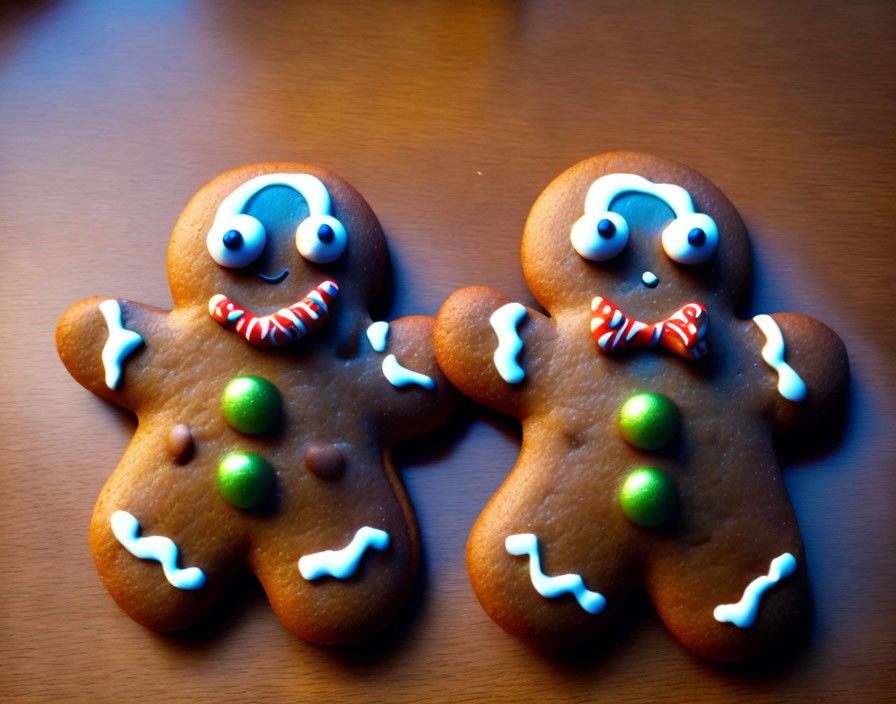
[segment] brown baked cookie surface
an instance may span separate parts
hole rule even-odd
[[[721,192],[700,174],[676,163],[641,154],[611,153],[578,163],[552,182],[533,206],[523,235],[522,260],[526,282],[550,318],[485,287],[464,288],[448,298],[436,318],[435,356],[446,375],[465,395],[522,421],[522,448],[515,467],[475,522],[467,547],[467,566],[476,595],[490,617],[511,634],[540,647],[560,649],[590,638],[606,623],[634,587],[645,587],[661,619],[680,642],[700,655],[721,661],[750,658],[793,632],[808,608],[806,561],[798,527],[773,447],[774,434],[820,422],[841,397],[849,376],[845,347],[832,331],[812,318],[786,312],[741,320],[733,312],[751,280],[750,243],[740,216]]]
[[[371,208],[351,186],[331,172],[305,164],[271,163],[242,167],[219,176],[194,196],[176,224],[169,244],[168,273],[175,308],[169,312],[119,298],[93,298],[74,305],[63,316],[57,328],[57,348],[74,379],[96,394],[133,411],[139,420],[135,436],[101,493],[91,521],[90,544],[101,580],[118,603],[134,620],[155,630],[187,627],[210,608],[236,570],[247,567],[258,576],[281,622],[301,637],[326,645],[363,639],[384,624],[400,605],[414,580],[420,539],[413,511],[389,455],[393,442],[432,430],[449,416],[457,397],[434,362],[431,317],[415,316],[373,323],[367,308],[384,277],[387,255],[383,232]]]

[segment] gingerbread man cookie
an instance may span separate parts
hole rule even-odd
[[[135,436],[100,495],[91,522],[90,541],[100,578],[120,606],[137,622],[157,630],[180,629],[195,621],[214,603],[236,570],[246,567],[257,575],[282,623],[304,639],[329,644],[356,641],[382,626],[398,607],[412,583],[418,560],[419,538],[413,511],[389,456],[395,441],[427,432],[448,418],[456,396],[436,365],[432,347],[432,317],[414,316],[372,323],[367,306],[383,280],[387,255],[383,232],[371,208],[355,190],[336,175],[310,165],[275,163],[242,167],[219,176],[193,197],[175,226],[169,246],[168,273],[175,308],[170,312],[118,298],[89,298],[66,311],[57,328],[58,353],[74,378],[95,394],[133,411],[139,420]]]
[[[466,288],[453,294],[438,313],[435,332],[436,357],[447,376],[465,395],[522,421],[523,440],[517,464],[475,523],[468,543],[467,563],[474,590],[489,616],[511,634],[552,650],[578,643],[598,632],[634,587],[643,586],[668,629],[688,648],[711,659],[736,660],[751,657],[792,631],[808,605],[805,551],[772,445],[773,435],[819,420],[839,398],[847,379],[847,357],[840,339],[819,321],[784,312],[739,320],[734,309],[749,283],[751,262],[747,233],[737,211],[714,185],[687,167],[649,156],[614,152],[581,162],[553,181],[533,206],[523,235],[522,260],[526,281],[550,318],[487,288]]]

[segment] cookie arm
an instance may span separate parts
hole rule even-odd
[[[375,387],[383,393],[379,405],[381,431],[389,441],[412,437],[431,431],[446,421],[457,405],[460,397],[437,365],[433,348],[433,334],[434,318],[416,314],[388,322],[387,332],[383,337],[383,350],[377,350],[376,361],[381,371]],[[377,323],[370,334],[376,342],[375,330],[385,323]]]
[[[776,313],[771,315],[756,316],[753,320],[756,329],[758,350],[770,380],[770,413],[775,429],[780,432],[803,428],[822,422],[829,416],[833,416],[844,400],[848,381],[848,358],[844,344],[832,330],[819,321],[804,315],[792,313]]]
[[[61,360],[75,380],[96,395],[135,411],[139,399],[151,391],[147,387],[147,370],[153,355],[153,342],[161,338],[167,325],[167,312],[127,300],[111,298],[95,297],[77,303],[64,313],[56,327],[56,344]]]
[[[436,318],[435,335],[435,351],[438,362],[448,378],[462,393],[491,408],[519,418],[525,413],[526,404],[539,373],[539,362],[549,356],[547,348],[556,333],[550,319],[534,310],[526,308],[498,292],[484,287],[469,287],[455,292],[443,304]]]

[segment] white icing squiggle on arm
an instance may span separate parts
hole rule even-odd
[[[713,614],[715,619],[720,622],[729,622],[741,628],[748,628],[755,624],[760,600],[765,591],[782,579],[791,575],[796,570],[797,562],[792,553],[786,552],[772,560],[768,575],[761,576],[752,581],[747,587],[740,601],[734,604],[724,604],[715,607]]]
[[[505,540],[506,550],[513,555],[529,555],[530,561],[530,576],[534,587],[538,593],[547,598],[554,598],[565,593],[573,594],[583,609],[590,614],[596,614],[602,611],[607,603],[605,597],[599,593],[591,591],[585,588],[581,575],[571,573],[553,577],[546,576],[541,570],[537,536],[533,534],[516,534],[508,536]]]
[[[426,375],[415,372],[404,367],[398,362],[394,354],[390,354],[382,361],[382,371],[387,380],[395,387],[403,387],[408,385],[415,384],[427,389],[431,389],[435,388],[435,383],[433,379]]]
[[[122,371],[121,364],[143,341],[142,336],[135,332],[124,328],[122,324],[122,312],[119,302],[113,298],[101,302],[98,307],[105,319],[109,334],[101,355],[105,371],[105,381],[108,388],[115,390],[120,382]]]
[[[202,570],[196,566],[183,569],[177,567],[178,548],[172,540],[164,536],[136,537],[140,527],[138,520],[129,512],[119,510],[112,514],[110,521],[113,533],[120,543],[133,555],[141,559],[152,559],[161,563],[165,577],[172,586],[184,590],[197,590],[204,586],[206,579]]]
[[[368,339],[373,349],[378,352],[382,352],[386,349],[389,330],[389,323],[385,321],[379,321],[373,323],[367,328],[366,333]]]
[[[807,388],[805,383],[795,371],[784,360],[785,346],[782,334],[777,324],[770,315],[756,315],[753,320],[764,334],[767,340],[761,351],[762,358],[778,375],[778,391],[785,398],[791,401],[798,402],[803,401],[807,395]]]
[[[327,550],[302,556],[298,562],[298,568],[302,576],[307,580],[311,581],[325,575],[333,576],[338,579],[344,579],[354,574],[357,569],[363,555],[369,547],[382,552],[388,548],[390,538],[388,533],[380,529],[364,526],[358,530],[349,545],[340,550]]]
[[[516,330],[520,322],[527,314],[525,307],[515,301],[502,306],[491,314],[489,321],[498,338],[499,344],[493,355],[494,364],[501,377],[507,382],[513,384],[521,382],[525,377],[525,372],[516,359],[523,348],[523,343]]]

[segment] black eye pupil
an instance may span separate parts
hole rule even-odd
[[[320,241],[326,244],[331,242],[335,239],[335,234],[332,228],[328,224],[324,224],[319,227],[318,233],[318,237]]]
[[[701,228],[694,228],[688,232],[688,241],[691,246],[699,247],[706,243],[706,234]]]
[[[597,231],[600,236],[607,239],[611,238],[616,232],[616,228],[611,220],[604,218],[599,221],[597,227]]]
[[[243,238],[240,232],[235,230],[228,230],[223,237],[223,243],[225,247],[231,250],[239,249],[243,243]]]

